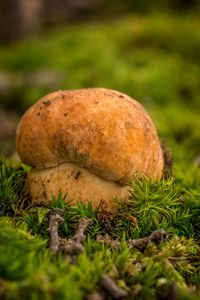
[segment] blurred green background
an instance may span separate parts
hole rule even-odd
[[[0,135],[1,143],[0,150],[16,158],[14,141],[16,125],[23,112],[30,106],[46,94],[59,89],[74,89],[92,87],[104,87],[118,90],[131,96],[143,104],[155,123],[160,139],[165,139],[172,150],[175,162],[175,168],[177,173],[187,172],[187,167],[196,161],[197,164],[200,151],[200,120],[199,116],[200,106],[200,0],[130,1],[110,0],[65,0],[50,1],[44,0],[1,0],[0,7],[0,35],[1,39],[0,48]]]

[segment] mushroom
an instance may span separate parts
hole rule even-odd
[[[77,200],[91,200],[93,207],[98,207],[101,200],[105,200],[110,208],[112,206],[112,202],[115,197],[122,201],[126,201],[130,194],[130,181],[136,177],[140,178],[144,174],[152,179],[161,178],[163,170],[163,156],[154,124],[145,110],[137,101],[126,95],[117,91],[101,88],[91,88],[75,90],[54,92],[44,97],[32,106],[28,110],[22,117],[17,129],[16,144],[20,159],[32,168],[27,177],[27,185],[33,204],[44,204],[51,200],[53,194],[56,198],[60,191],[67,194],[67,200],[75,204]]]

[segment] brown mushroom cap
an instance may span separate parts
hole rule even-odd
[[[145,110],[137,101],[126,95],[116,91],[102,88],[93,88],[89,89],[84,89],[68,91],[60,91],[47,95],[32,106],[23,116],[18,127],[16,140],[18,153],[21,159],[24,163],[37,169],[44,169],[56,166],[67,162],[74,163],[78,166],[88,169],[91,173],[95,174],[106,180],[114,182],[118,182],[123,185],[128,184],[134,175],[140,176],[144,174],[151,178],[161,178],[163,169],[163,157],[155,127],[149,116]]]
[[[52,193],[56,198],[60,191],[68,194],[66,199],[76,205],[76,200],[91,200],[93,207],[98,207],[102,199],[107,202],[109,208],[113,208],[112,201],[115,197],[124,202],[129,198],[130,192],[129,183],[133,176],[141,177],[143,173],[152,179],[161,177],[163,169],[163,157],[155,127],[146,111],[138,102],[126,95],[116,91],[100,88],[93,88],[70,91],[60,91],[47,95],[32,106],[23,116],[18,127],[16,140],[18,153],[22,161],[26,164],[33,167],[27,178],[27,186],[33,204],[47,203],[52,197]]]

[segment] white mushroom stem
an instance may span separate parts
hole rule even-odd
[[[93,209],[99,206],[101,200],[105,200],[111,208],[112,207],[114,198],[116,198],[121,201],[127,201],[130,195],[130,186],[123,186],[118,183],[108,181],[103,179],[98,176],[93,174],[85,168],[81,168],[73,163],[63,163],[61,165],[43,170],[40,170],[33,168],[28,175],[27,179],[27,183],[28,189],[32,199],[32,203],[37,205],[40,204],[45,204],[49,203],[52,199],[52,194],[57,198],[62,189],[62,195],[67,194],[66,201],[72,201],[71,204],[75,205],[77,200],[87,201],[92,201]]]

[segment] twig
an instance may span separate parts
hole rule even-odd
[[[85,241],[86,237],[84,233],[87,228],[89,225],[93,224],[93,220],[91,219],[85,220],[87,219],[81,218],[79,220],[79,225],[77,230],[74,236],[70,239],[67,241],[74,243],[83,243],[81,242]]]
[[[167,233],[162,229],[160,229],[152,232],[151,235],[148,236],[144,238],[138,239],[128,239],[130,240],[126,241],[127,245],[132,247],[142,249],[146,247],[149,243],[153,243],[157,245],[163,241],[165,241],[168,237]],[[97,241],[98,241],[102,243],[107,244],[113,248],[118,248],[120,245],[120,241],[118,240],[112,240],[109,235],[106,234],[105,237],[101,236],[102,235],[97,235]]]
[[[86,300],[102,300],[106,299],[106,295],[101,291],[102,292],[95,292],[88,295],[87,294]]]
[[[100,280],[99,285],[104,289],[115,299],[123,299],[127,297],[128,296],[128,292],[123,289],[118,287],[111,278],[107,275],[103,275]]]
[[[79,221],[79,225],[77,230],[74,236],[68,240],[67,240],[65,244],[60,244],[59,250],[64,252],[68,254],[67,257],[70,261],[72,264],[75,260],[76,256],[84,251],[84,248],[82,244],[84,240],[85,242],[86,237],[84,233],[88,226],[92,224],[93,223],[92,219],[89,219],[87,220],[83,218],[80,218]]]
[[[50,248],[52,252],[56,252],[59,250],[60,242],[59,243],[58,229],[59,223],[61,223],[65,220],[61,217],[65,214],[64,213],[62,209],[56,209],[51,211],[50,210],[49,217],[50,221],[49,223],[49,227],[47,230],[47,231],[50,235]]]
[[[77,255],[83,252],[84,251],[84,247],[81,245],[83,244],[77,243],[72,244],[68,243],[70,244],[60,245],[59,248],[60,251],[64,251],[69,255]]]
[[[74,257],[85,250],[82,244],[86,237],[84,233],[88,226],[92,224],[94,222],[90,219],[86,220],[87,219],[81,218],[79,220],[79,225],[77,230],[74,236],[68,240],[63,239],[59,237],[58,233],[58,229],[59,223],[61,223],[65,220],[61,217],[64,215],[64,211],[61,209],[57,209],[50,211],[49,216],[50,221],[49,223],[49,227],[47,231],[50,235],[50,247],[51,251],[56,253],[59,251],[65,252],[68,256],[66,257],[69,257],[71,262],[74,261]]]
[[[168,236],[166,232],[162,228],[157,230],[156,230],[152,232],[149,236],[144,238],[132,240],[133,239],[130,239],[127,241],[127,245],[130,246],[137,248],[145,248],[149,243],[153,243],[153,244],[157,245],[166,240],[167,240]]]
[[[112,240],[110,236],[107,234],[104,235],[106,236],[103,236],[99,234],[98,236],[97,234],[96,241],[99,241],[100,243],[109,245],[112,248],[118,248],[120,245],[120,241],[118,240]]]

